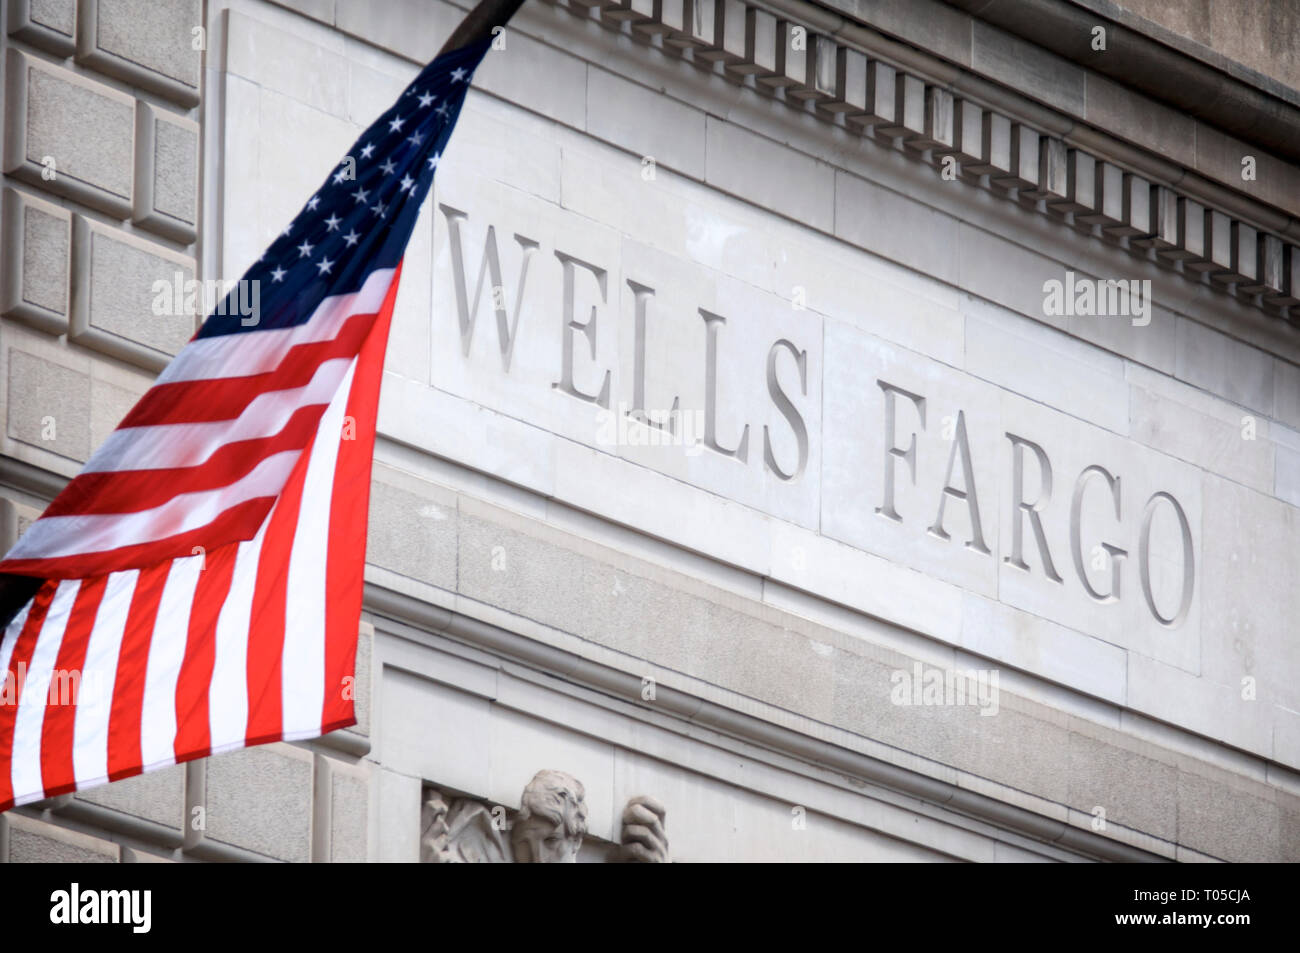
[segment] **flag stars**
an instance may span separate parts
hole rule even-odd
[[[439,116],[445,118],[451,109],[445,101],[434,112]]]
[[[437,99],[432,94],[424,93],[419,96],[419,103],[422,108],[428,108]]]
[[[371,208],[374,214],[382,218],[386,211],[386,206],[382,203],[378,202]]]
[[[353,195],[357,204],[365,204],[368,197],[369,191],[364,189],[359,188]]]
[[[406,120],[400,117],[396,117],[389,122],[390,131],[395,132],[400,131],[405,121]]]
[[[411,142],[418,147],[423,141],[423,135],[417,131],[410,136],[409,136],[407,141]]]
[[[390,158],[381,165],[381,171],[386,175],[391,175],[395,170],[396,166]]]
[[[332,182],[335,185],[339,185],[346,181],[348,177],[346,170],[341,169],[333,175]]]
[[[428,166],[430,170],[435,170],[439,164],[440,158],[440,152],[435,152],[428,160]]]
[[[321,261],[314,263],[318,270],[318,276],[322,276],[329,273],[334,263],[333,261],[323,256]]]
[[[337,229],[341,223],[341,220],[336,215],[332,214],[325,221],[327,231],[331,232]]]
[[[464,68],[456,68],[451,75],[451,82],[455,83],[458,82],[463,82],[466,80],[467,72]]]
[[[306,208],[311,211],[315,211],[319,204],[319,197],[314,195],[308,202]]]
[[[302,244],[296,247],[300,253],[300,258],[304,258],[309,256],[315,246],[305,240]]]
[[[404,192],[408,190],[413,190],[415,185],[415,181],[405,174],[400,181],[399,186],[399,191]]]
[[[369,159],[373,153],[375,148],[374,144],[366,144],[361,151],[361,157],[364,159]]]
[[[342,236],[346,244],[349,248],[356,244],[360,237],[354,229],[349,231],[346,235]]]
[[[293,222],[291,222],[282,230],[281,235],[284,237],[288,237],[291,233],[293,226]]]
[[[284,277],[287,272],[282,268],[278,266],[272,271],[271,276],[274,283],[282,282]]]

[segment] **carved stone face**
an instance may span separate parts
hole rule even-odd
[[[524,789],[519,816],[514,823],[511,837],[515,863],[574,863],[586,829],[585,793],[582,784],[570,775],[552,769],[538,772]]]
[[[562,825],[554,824],[541,817],[534,816],[516,823],[512,835],[515,863],[574,863],[582,842],[582,835],[567,836]]]

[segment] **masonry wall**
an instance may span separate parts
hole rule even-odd
[[[637,5],[584,7],[529,3],[481,70],[407,255],[385,378],[373,488],[357,728],[322,741],[226,754],[0,817],[0,856],[135,859],[418,860],[420,804],[433,788],[516,808],[523,783],[540,767],[570,770],[588,786],[594,860],[618,837],[617,812],[633,793],[663,798],[676,859],[1074,859],[1284,860],[1300,856],[1300,723],[1294,619],[1300,612],[1300,340],[1286,310],[1295,291],[1290,220],[1273,202],[1297,173],[1282,162],[1231,201],[1131,151],[1182,144],[1179,128],[1092,115],[1101,135],[1071,128],[1073,75],[1044,74],[1034,102],[976,96],[880,49],[851,46],[863,70],[887,66],[900,91],[864,129],[844,118],[876,107],[837,86],[838,50],[814,29],[812,65],[777,65],[741,31],[666,47]],[[220,4],[33,3],[5,7],[4,356],[6,532],[19,534],[193,330],[190,316],[150,316],[155,276],[238,277],[462,15],[450,3],[233,2]],[[1072,574],[1059,590],[1005,563],[1013,532],[1006,432],[1041,441],[1059,474],[1061,500],[1089,463],[1122,474],[1127,523],[1091,504],[1080,517],[1087,539],[1119,539],[1132,556],[1118,606],[1091,600]],[[565,321],[597,308],[598,333],[577,365],[576,388],[592,396],[609,369],[614,406],[633,397],[636,295],[628,280],[654,286],[648,400],[704,411],[706,326],[698,309],[725,316],[716,408],[730,448],[750,424],[749,461],[603,440],[592,402],[557,392]],[[1142,502],[1162,490],[1186,507],[1196,559],[1193,603],[1176,628],[1152,620],[1134,576]],[[453,222],[459,213],[470,283],[494,227],[510,303],[534,241],[509,370],[487,305],[466,350],[454,302]],[[1044,313],[1043,286],[1066,275],[1151,281],[1151,324]],[[916,666],[1001,671],[1000,713],[891,702],[893,676]],[[929,398],[929,428],[909,416],[897,440],[917,429],[921,478],[897,485],[900,522],[882,522],[885,397],[877,379]],[[989,552],[972,551],[965,507],[949,499],[950,542],[928,535],[952,444],[939,427],[961,411],[969,433]],[[804,353],[805,389],[788,353],[769,372],[791,396],[809,432],[803,477],[781,480],[801,451],[765,387],[764,363],[777,339]],[[1150,188],[1153,202],[1191,203],[1211,232],[1140,230],[1123,197]],[[1156,527],[1155,601],[1167,611],[1182,579],[1172,523]],[[1064,575],[1070,574],[1068,504],[1044,516]],[[1091,197],[1077,191],[1081,162],[1108,170]],[[1240,164],[1232,148],[1200,170],[1208,181]],[[66,118],[94,107],[96,145]],[[1159,160],[1182,172],[1200,160],[1175,151]],[[565,256],[588,270],[566,293]],[[948,56],[941,19],[927,48]],[[957,155],[962,174],[944,179],[942,156]],[[980,137],[957,131],[978,110]],[[1107,566],[1081,570],[1104,589]]]

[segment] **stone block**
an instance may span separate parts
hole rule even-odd
[[[160,4],[152,0],[80,0],[77,30],[76,59],[81,63],[109,75],[151,91],[187,107],[198,105],[203,42],[202,0],[177,0]]]
[[[229,72],[275,90],[317,110],[345,119],[350,107],[349,90],[351,60],[337,51],[326,48],[247,16],[231,11],[227,15],[227,68]],[[367,126],[379,112],[386,111],[397,95],[397,90],[387,91],[382,106],[360,120]]]
[[[1003,189],[1032,190],[1037,186],[1039,173],[1039,134],[1027,126],[1017,123],[1011,123],[1008,137],[1007,166],[1006,174],[992,174],[991,183]]]
[[[1151,185],[1147,202],[1148,217],[1144,220],[1136,223],[1140,229],[1140,234],[1131,238],[1131,244],[1138,247],[1153,248],[1160,254],[1164,255],[1177,247],[1178,227],[1178,196],[1165,186]]]
[[[171,829],[180,837],[185,826],[185,766],[174,765],[167,768],[138,775],[75,793],[75,798],[122,814],[147,820]]]
[[[11,438],[74,460],[85,461],[90,453],[90,379],[86,373],[13,347],[9,351],[8,360],[7,433]]]
[[[892,122],[877,124],[877,131],[892,138],[902,138],[905,142],[923,139],[925,134],[925,82],[919,78],[902,72],[897,72],[894,79],[895,102]]]
[[[395,52],[408,59],[423,64],[431,60],[463,16],[462,10],[449,3],[432,3],[421,0],[392,0],[379,4],[366,0],[335,0],[334,21],[339,30]],[[520,34],[512,31],[509,46],[513,47]]]
[[[587,74],[587,131],[592,135],[644,157],[652,157],[656,163],[698,179],[705,175],[705,114],[653,90],[626,80],[610,72],[592,69]]]
[[[68,324],[71,232],[71,215],[67,210],[17,190],[6,188],[3,194],[2,230],[3,252],[0,256],[0,313],[52,334],[65,333]]]
[[[983,138],[984,110],[979,105],[964,99],[956,99],[954,103],[953,140],[954,151],[965,172],[976,174],[984,163],[985,157]]]
[[[77,0],[8,0],[8,29],[9,33],[43,49],[62,57],[70,56],[75,50],[75,25]]]
[[[795,150],[754,134],[741,126],[708,117],[706,129],[706,181],[710,184],[814,229],[830,233],[834,223],[835,181],[832,167]]]
[[[141,103],[137,108],[136,178],[133,218],[136,223],[163,236],[188,244],[195,241],[198,215],[198,168],[199,126],[193,121],[162,110],[148,103]]]
[[[454,590],[456,581],[457,505],[454,494],[387,468],[377,468],[371,489],[370,514],[370,539],[367,551],[368,562],[444,589]]]
[[[836,177],[835,202],[838,213],[835,217],[836,236],[847,242],[942,280],[953,281],[957,271],[957,223],[952,217],[937,211],[911,198],[848,174],[838,173]],[[893,223],[893,227],[883,230],[877,224],[886,221]]]
[[[316,754],[316,822],[319,828],[315,833],[316,842],[313,860],[318,862],[347,863],[365,862],[368,858],[368,828],[370,774],[365,765],[355,765],[328,755]]]
[[[287,744],[278,743],[233,751],[211,757],[206,764],[206,838],[230,844],[267,856],[291,862],[305,862],[311,859],[313,808],[313,755],[306,750]]]
[[[1276,862],[1282,860],[1280,837],[1280,813],[1273,798],[1264,796],[1266,789],[1234,778],[1206,766],[1203,770],[1178,770],[1177,782],[1178,843],[1229,862]]]
[[[15,50],[8,56],[4,171],[41,188],[62,194],[122,219],[130,215],[133,197],[135,99],[119,91]]]
[[[128,234],[110,229],[79,215],[74,221],[73,272],[81,277],[75,288],[69,339],[149,370],[160,371],[194,334],[197,317],[184,287],[195,276],[193,259]]]
[[[117,844],[8,811],[0,821],[7,829],[8,857],[0,859],[12,863],[117,863],[120,858],[120,849]]]
[[[1077,721],[1069,736],[1070,805],[1084,814],[1093,814],[1095,808],[1103,808],[1107,822],[1121,825],[1173,842],[1177,836],[1178,800],[1178,769],[1171,758],[1161,759],[1153,756],[1159,749],[1132,741],[1098,726]]]
[[[1267,415],[1271,413],[1274,405],[1274,361],[1267,353],[1191,320],[1182,320],[1178,327],[1176,363],[1176,377],[1218,395],[1225,399]]]

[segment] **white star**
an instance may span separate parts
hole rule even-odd
[[[407,138],[411,142],[418,147],[422,143],[423,135],[417,131]]]
[[[400,191],[406,191],[413,188],[416,182],[404,174],[399,185]]]
[[[331,216],[324,222],[327,226],[327,230],[331,232],[337,229],[342,220],[333,214]]]
[[[368,190],[358,188],[357,192],[353,193],[355,201],[359,204],[363,204],[366,202],[368,195]]]
[[[436,98],[430,94],[424,93],[419,96],[419,103],[422,108],[427,108],[434,102]]]
[[[382,203],[376,203],[376,205],[372,207],[372,211],[378,216],[381,217],[385,214],[386,208]]]
[[[319,199],[317,196],[313,196],[307,204],[307,209],[313,211],[316,209],[319,204]]]
[[[448,114],[450,108],[448,104],[444,101],[438,108],[435,112],[438,115],[444,117]]]
[[[339,185],[348,178],[346,170],[339,170],[333,177],[332,181],[334,185]]]
[[[464,82],[468,71],[462,68],[458,68],[451,73],[451,82]]]
[[[381,165],[382,172],[387,175],[391,175],[395,170],[395,165],[390,158]]]
[[[330,269],[334,263],[334,262],[324,257],[320,262],[314,263],[319,270],[319,275],[323,275],[329,273]]]
[[[373,144],[366,144],[361,151],[361,158],[368,159],[372,154],[375,147]]]
[[[350,230],[343,238],[348,247],[352,247],[358,241],[360,236],[354,230]]]
[[[300,257],[307,257],[311,252],[314,246],[305,240],[302,244],[297,247],[300,252]]]
[[[396,117],[389,122],[390,130],[394,132],[400,131],[405,120],[400,117]]]
[[[285,270],[277,266],[272,273],[272,278],[273,282],[281,282],[286,274]]]
[[[428,167],[432,170],[436,168],[440,160],[440,152],[436,153],[428,159]]]
[[[281,235],[286,237],[290,235],[293,225],[291,221],[282,231]]]

